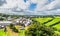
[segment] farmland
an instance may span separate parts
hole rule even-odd
[[[32,18],[32,20],[34,20],[38,22],[40,22],[40,24],[47,25],[45,26],[51,27],[57,30],[54,31],[59,31],[60,34],[60,17],[56,17],[52,18],[50,17],[46,17],[42,18],[40,17],[38,18]]]
[[[25,36],[25,30],[20,30],[19,34],[17,35],[20,36]]]
[[[55,16],[57,17],[36,17],[32,18],[34,17],[30,18],[32,21],[33,23],[33,19],[34,20],[38,22],[41,24],[48,26],[46,27],[50,27],[54,28],[55,33],[58,33],[59,35],[60,31],[60,16]],[[17,33],[13,32],[9,27],[8,25],[7,30],[7,32],[4,32],[4,29],[0,29],[0,36],[25,36],[25,29],[27,29],[29,27],[27,26],[28,27],[24,28],[24,30],[21,30],[19,29],[21,25],[16,25],[15,27],[20,31]],[[36,23],[35,21],[34,23]]]
[[[6,34],[3,29],[0,29],[0,36],[6,36]]]

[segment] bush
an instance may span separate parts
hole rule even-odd
[[[14,25],[12,24],[10,24],[10,29],[13,29]]]
[[[16,30],[16,27],[12,24],[10,24],[10,29],[13,29],[11,30],[17,33],[19,32],[17,28]]]
[[[7,32],[7,28],[5,26],[4,31],[5,32]]]
[[[17,33],[19,32],[17,28],[16,30],[16,26],[15,28],[14,26],[12,30]]]
[[[54,32],[52,28],[48,27],[47,27],[44,25],[37,24],[33,24],[29,26],[26,31],[26,36],[53,36]]]

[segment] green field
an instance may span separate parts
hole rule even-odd
[[[60,23],[54,26],[52,26],[60,30]]]
[[[53,18],[55,19],[50,22],[46,23],[46,26],[49,26],[54,24],[55,23],[59,22],[60,20],[60,18]]]
[[[37,18],[39,19],[36,18],[34,19],[41,23],[48,22],[46,21],[53,19],[51,18]]]
[[[25,30],[20,30],[19,35],[17,36],[25,36]]]
[[[42,18],[38,17],[40,18],[33,18],[35,21],[40,22],[40,23],[45,25],[49,27],[56,28],[54,29],[60,30],[60,17],[56,17],[52,18],[48,17],[46,18],[47,17],[43,18]],[[57,31],[56,30],[56,32],[57,32]],[[59,31],[59,33],[60,33],[60,32]]]
[[[13,30],[12,32],[10,28],[6,28],[8,29],[7,32],[4,32],[4,29],[0,29],[0,36],[25,36],[25,30],[18,30],[21,32],[17,33],[14,33]]]
[[[31,20],[34,20],[40,23],[41,24],[48,26],[48,27],[51,27],[57,29],[57,30],[55,30],[56,33],[60,33],[60,31],[57,31],[60,30],[60,17],[54,17],[54,18],[51,18],[51,17],[45,17],[45,18],[41,18],[40,16],[39,18],[31,18]],[[0,29],[0,36],[8,36],[10,33],[9,31],[7,34],[4,31],[3,29]],[[20,32],[18,33],[18,36],[25,36],[25,30],[19,30]],[[10,31],[10,30],[9,30]],[[12,34],[12,33],[11,33]]]
[[[6,34],[3,29],[0,29],[0,36],[6,36]]]

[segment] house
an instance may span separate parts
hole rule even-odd
[[[11,21],[15,19],[13,18],[8,17],[7,20],[7,21]]]
[[[0,21],[0,25],[7,26],[5,25],[9,25],[13,22],[9,21]]]
[[[6,26],[0,25],[0,29],[4,28]]]
[[[25,19],[27,20],[23,21],[23,23],[26,27],[27,26],[32,22],[30,19]]]
[[[25,24],[23,25],[28,26],[32,21],[32,20],[24,18],[18,18],[20,19],[16,19],[15,22],[18,23]]]

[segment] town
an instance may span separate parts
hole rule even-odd
[[[16,34],[16,36],[18,36],[19,33],[20,33],[20,31],[22,31],[21,33],[23,33],[19,35],[21,35],[26,32],[24,32],[25,31],[25,27],[29,26],[32,23],[32,20],[30,18],[27,18],[22,16],[15,16],[15,15],[2,15],[0,14],[0,32],[4,31],[4,34],[2,33],[2,35],[4,35],[5,36],[7,34],[7,35],[10,34],[10,36],[13,34],[13,36]],[[11,32],[15,32],[11,34]],[[0,35],[1,35],[1,32]],[[24,30],[24,31],[23,30]],[[5,33],[6,33],[6,34]],[[17,34],[16,33],[17,33]],[[5,34],[5,35],[4,35]]]
[[[30,25],[31,22],[32,24],[32,20],[29,19],[31,18],[28,18],[20,17],[16,19],[9,17],[5,20],[0,20],[0,28],[4,28],[2,27],[7,26],[11,24],[16,25],[17,25],[17,24],[26,26]],[[2,19],[7,17],[0,17]]]
[[[54,15],[53,17],[52,15],[48,15],[48,16],[21,16],[21,15],[6,15],[7,14],[3,15],[3,14],[0,14],[0,36],[33,36],[33,33],[34,35],[42,35],[45,36],[45,35],[48,35],[51,36],[54,35],[55,36],[56,33],[58,36],[60,36],[60,16],[59,15]],[[49,32],[48,34],[47,32]],[[46,32],[46,31],[48,31]],[[41,32],[40,32],[41,31]],[[43,32],[43,33],[42,33]],[[36,33],[36,34],[35,34]],[[45,33],[46,33],[46,34]],[[45,35],[44,35],[45,34]]]

